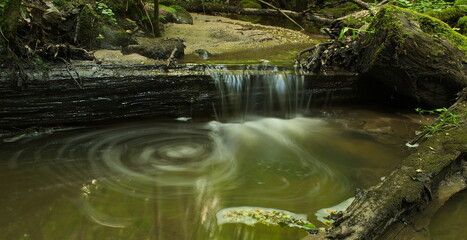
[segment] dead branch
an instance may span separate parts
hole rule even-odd
[[[171,53],[171,54],[167,60],[167,68],[172,67],[176,65],[176,60],[175,53],[176,53],[178,49],[176,46]]]
[[[352,0],[350,1],[356,4],[360,7],[364,9],[369,10],[371,7],[371,5],[361,0]]]
[[[30,8],[38,10],[43,12],[47,12],[48,11],[47,9],[40,6],[34,5],[35,4],[26,3],[22,2],[22,5],[28,8]]]
[[[70,63],[65,60],[64,58],[58,57],[58,59],[62,59],[60,60],[64,61],[66,68],[67,71],[70,76],[78,86],[81,89],[83,89],[82,85],[79,83],[82,82],[80,78],[80,82],[78,82],[76,78],[75,78],[71,72],[69,65]],[[79,79],[79,74],[75,71],[77,74],[77,75]]]
[[[301,29],[302,31],[305,30],[304,28],[289,16],[283,12],[284,11],[279,8],[278,8],[271,4],[262,0],[257,0],[260,2],[265,4],[281,13],[283,15],[291,21]]]

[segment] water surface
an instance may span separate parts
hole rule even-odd
[[[241,123],[224,123],[213,121],[200,123],[186,122],[133,122],[96,128],[79,129],[0,145],[0,189],[2,193],[0,215],[0,239],[298,239],[306,235],[305,231],[262,225],[251,226],[240,224],[217,225],[215,214],[223,208],[246,206],[281,209],[308,216],[308,220],[319,225],[313,214],[319,209],[334,205],[352,196],[356,188],[368,186],[375,183],[398,163],[401,154],[396,153],[397,144],[387,144],[370,134],[350,128],[334,121],[316,118],[297,117],[292,119],[262,118]]]

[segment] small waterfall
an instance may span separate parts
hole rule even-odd
[[[224,66],[217,66],[208,70],[215,82],[219,95],[219,102],[213,105],[217,120],[234,120],[245,121],[256,116],[266,117],[293,118],[308,108],[308,98],[304,92],[304,76],[291,71],[287,71],[281,70],[276,67],[265,65],[258,65],[256,66],[249,66],[245,69],[235,69],[231,70]]]

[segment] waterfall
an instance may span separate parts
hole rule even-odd
[[[258,116],[263,117],[293,118],[306,109],[307,101],[304,91],[304,76],[291,71],[287,71],[281,70],[276,67],[265,65],[258,65],[254,66],[249,66],[244,69],[229,69],[225,66],[218,66],[208,69],[216,85],[219,96],[219,102],[213,105],[217,120],[235,120],[244,121]]]

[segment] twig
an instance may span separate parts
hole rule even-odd
[[[313,51],[316,47],[318,45],[315,45],[313,46],[300,51],[297,55],[295,60],[297,61],[295,62],[299,64],[301,59],[301,55],[305,54],[304,53]]]
[[[144,15],[145,13],[147,18],[148,18],[148,23],[149,21],[152,30],[153,36],[157,36],[156,35],[155,29],[149,14],[146,9],[144,3],[140,0],[140,4],[143,11],[144,11]]]
[[[171,54],[167,60],[167,68],[175,65],[176,60],[175,55],[175,54],[178,49],[176,46],[171,53]]]
[[[4,34],[1,28],[1,25],[0,28],[0,32],[2,36],[6,41],[8,44],[9,42],[8,38],[4,35]]]
[[[73,75],[71,72],[68,64],[69,64],[64,58],[58,57],[58,59],[60,59],[64,61],[66,66],[66,69],[70,76],[75,82],[79,87],[81,89],[83,89],[82,85],[81,85]],[[79,74],[77,74],[78,76],[79,79]],[[77,73],[76,70],[75,72]],[[81,82],[81,79],[80,80]]]
[[[304,28],[289,16],[285,13],[279,8],[278,8],[271,4],[262,0],[257,0],[260,2],[265,4],[278,11],[300,28],[302,31],[305,30]]]
[[[23,1],[22,5],[28,8],[36,9],[41,11],[43,12],[47,12],[47,9],[33,4],[25,3]]]

